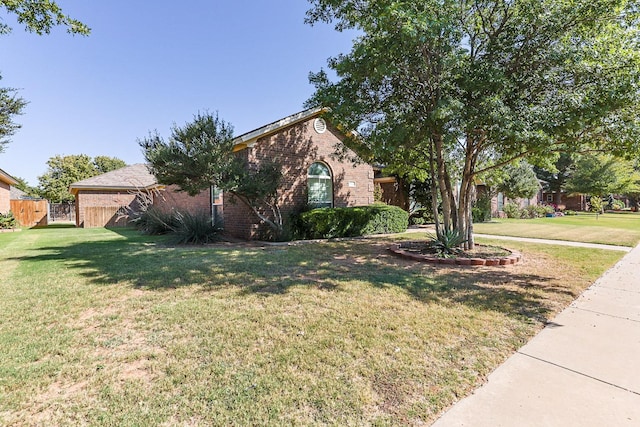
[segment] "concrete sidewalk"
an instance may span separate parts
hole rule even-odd
[[[468,426],[489,427],[508,426],[521,427],[532,426],[640,426],[640,244],[608,271],[535,337],[489,376],[488,382],[468,397],[460,401],[434,423],[433,427]]]

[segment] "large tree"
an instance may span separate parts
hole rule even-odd
[[[465,236],[468,248],[473,246],[471,211],[475,182],[485,173],[522,157],[539,164],[553,152],[605,147],[612,152],[638,153],[638,116],[640,72],[640,53],[636,28],[638,2],[621,0],[422,0],[310,0],[312,7],[307,14],[308,23],[333,22],[337,30],[356,29],[359,33],[350,52],[328,60],[338,77],[334,82],[323,70],[310,76],[316,90],[308,105],[330,107],[331,118],[344,128],[359,130],[348,142],[363,156],[414,176],[433,177],[433,210],[437,208],[436,199],[442,202],[443,221],[437,230],[453,230]]]
[[[52,202],[72,202],[76,199],[69,191],[69,187],[72,183],[123,167],[127,164],[120,159],[103,156],[99,156],[92,160],[88,155],[81,154],[63,156],[57,155],[51,158],[47,161],[48,169],[46,173],[38,177],[40,195]]]
[[[640,174],[636,171],[632,162],[609,155],[599,154],[587,154],[579,156],[575,163],[575,167],[572,175],[567,182],[566,189],[569,193],[573,193],[584,194],[601,197],[611,195],[620,195],[640,192]]]
[[[234,197],[245,205],[278,236],[283,232],[283,221],[280,211],[277,192],[281,182],[282,174],[280,165],[274,162],[262,162],[250,165],[247,161],[233,152],[233,126],[216,115],[198,113],[192,122],[182,127],[172,126],[170,137],[166,140],[155,132],[139,141],[152,172],[161,184],[175,184],[182,190],[194,195],[214,185]]]
[[[543,185],[546,191],[552,192],[554,196],[554,203],[557,205],[561,204],[561,193],[566,190],[566,185],[573,172],[574,160],[574,155],[570,153],[559,153],[555,162],[554,162],[542,167],[535,166],[534,169],[538,178],[543,181]]]
[[[19,23],[24,25],[26,30],[41,35],[50,33],[51,29],[56,26],[65,26],[68,32],[74,34],[88,35],[90,31],[89,27],[77,20],[65,15],[55,1],[47,0],[0,0],[0,12],[14,15]],[[16,90],[11,88],[0,88],[0,153],[4,152],[4,147],[9,143],[9,139],[21,126],[14,121],[14,117],[23,113],[26,101],[16,95]],[[11,27],[5,23],[2,14],[0,14],[0,34],[6,34],[11,31]]]

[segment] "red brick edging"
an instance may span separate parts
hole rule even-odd
[[[512,254],[505,257],[495,258],[465,258],[461,257],[455,258],[443,258],[433,255],[410,252],[404,250],[400,248],[400,244],[396,244],[388,248],[389,251],[400,257],[411,260],[433,264],[450,265],[477,266],[499,266],[516,264],[518,262],[522,260],[522,256],[519,252],[506,249]]]

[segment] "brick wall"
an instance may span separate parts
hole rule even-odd
[[[359,206],[373,204],[373,170],[370,165],[361,163],[355,164],[349,159],[338,159],[335,154],[337,146],[342,146],[342,134],[330,125],[322,135],[313,130],[314,116],[308,120],[288,127],[272,135],[259,139],[253,147],[245,149],[240,155],[245,155],[251,164],[258,164],[264,160],[272,160],[282,164],[283,180],[279,192],[279,201],[284,221],[307,204],[307,170],[315,162],[320,161],[325,163],[330,169],[333,177],[334,207]],[[224,211],[225,231],[235,236],[246,239],[262,238],[267,230],[247,206],[227,194]],[[355,158],[355,154],[349,150],[347,157]]]
[[[209,189],[203,191],[195,196],[191,196],[186,192],[178,191],[178,186],[173,185],[165,187],[167,189],[155,193],[153,205],[166,212],[173,210],[194,213],[202,212],[210,214],[211,210],[211,195]]]
[[[0,181],[0,213],[5,213],[9,212],[10,208],[10,188],[9,184]]]

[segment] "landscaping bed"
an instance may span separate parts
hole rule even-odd
[[[476,244],[474,249],[461,252],[455,255],[441,256],[429,247],[428,242],[422,241],[408,241],[395,244],[389,247],[389,251],[396,255],[407,259],[434,264],[472,266],[501,266],[514,264],[521,260],[521,253],[496,246]]]

